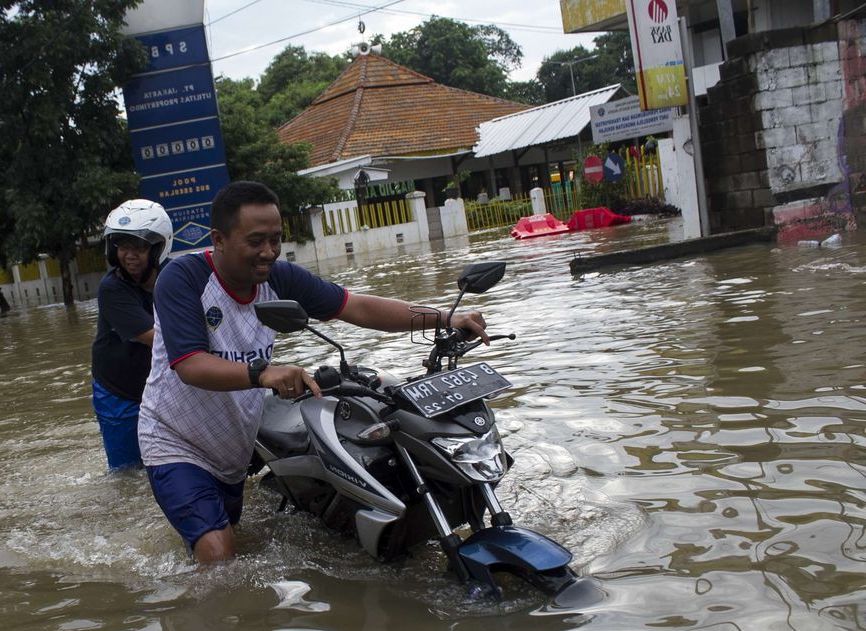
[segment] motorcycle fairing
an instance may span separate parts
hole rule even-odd
[[[458,554],[469,570],[473,577],[486,582],[492,582],[491,572],[496,569],[516,569],[518,574],[532,574],[554,570],[567,566],[572,559],[572,554],[565,548],[545,536],[524,528],[513,526],[496,526],[477,531],[465,540],[458,548]]]
[[[364,550],[374,558],[378,556],[379,541],[384,530],[391,524],[397,521],[399,517],[374,509],[367,510],[358,510],[355,515],[355,521],[358,538]]]
[[[487,433],[493,424],[494,415],[485,401],[480,400],[471,402],[453,410],[450,414],[432,418],[427,418],[407,408],[401,408],[399,415],[402,430],[424,441],[428,441],[436,436],[464,436],[471,435],[480,436]]]
[[[344,494],[362,503],[399,517],[405,513],[406,506],[357,462],[352,457],[343,447],[335,427],[337,400],[327,399],[309,399],[301,403],[301,412],[309,432],[312,443],[321,460],[324,469],[321,479],[327,482]]]

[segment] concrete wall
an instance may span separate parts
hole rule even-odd
[[[426,243],[433,238],[451,239],[468,235],[463,199],[447,200],[445,207],[426,209],[424,192],[414,192],[406,196],[411,209],[413,221],[379,228],[357,228],[338,235],[325,235],[322,228],[321,215],[324,209],[313,209],[311,218],[314,240],[302,244],[285,242],[282,247],[282,255],[285,259],[303,264],[316,263],[349,255],[354,255],[396,248],[402,245]],[[438,229],[432,233],[429,218],[431,211],[437,212],[441,226],[441,238]],[[353,207],[356,201],[339,203],[341,207]]]
[[[10,268],[11,279],[4,273],[3,277],[6,282],[0,283],[0,289],[12,308],[36,306],[59,303],[63,302],[62,282],[56,262],[49,260],[39,260],[26,266],[14,265]],[[74,298],[79,301],[88,300],[95,297],[104,271],[81,274],[74,260],[69,268],[72,276]]]
[[[741,37],[728,44],[729,60],[720,67],[721,82],[708,90],[708,103],[700,110],[701,134],[712,233],[777,224],[781,240],[823,236],[833,231],[856,228],[854,203],[864,203],[850,183],[864,172],[863,144],[864,20],[860,19],[811,27],[785,29]]]

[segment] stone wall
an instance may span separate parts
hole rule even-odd
[[[728,45],[729,60],[720,67],[720,83],[709,89],[707,101],[700,111],[701,136],[712,233],[776,224],[780,228],[780,240],[823,236],[833,231],[856,228],[855,204],[863,205],[864,143],[864,83],[863,46],[864,19],[758,33],[736,39]]]

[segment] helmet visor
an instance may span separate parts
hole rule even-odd
[[[149,250],[152,244],[149,241],[137,236],[129,234],[116,234],[110,236],[111,243],[118,249],[127,249],[139,251],[144,251]]]

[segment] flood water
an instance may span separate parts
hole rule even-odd
[[[509,629],[558,630],[711,629],[715,631],[866,629],[866,389],[864,375],[866,340],[866,237],[845,234],[843,247],[831,250],[757,245],[651,265],[572,277],[567,262],[578,253],[665,241],[677,222],[658,222],[517,243],[496,230],[443,250],[406,250],[323,265],[320,272],[352,289],[442,306],[456,295],[455,279],[464,262],[502,258],[510,263],[504,280],[487,294],[467,297],[463,305],[482,308],[491,332],[515,332],[518,340],[480,349],[469,359],[488,361],[515,385],[493,403],[515,466],[500,486],[499,497],[518,523],[550,536],[574,552],[574,568],[598,578],[605,599],[579,612],[545,613],[541,595],[511,582],[500,604],[468,602],[433,544],[401,563],[383,566],[369,559],[352,541],[329,533],[304,514],[274,513],[275,499],[251,480],[239,536],[242,556],[227,566],[197,571],[152,499],[144,474],[108,475],[89,399],[89,347],[97,321],[95,301],[69,309],[52,306],[14,313],[0,321],[0,621],[3,629],[274,629]],[[320,329],[344,343],[350,360],[408,375],[418,373],[427,347],[410,345],[407,334],[379,334],[329,322]],[[277,358],[314,367],[336,357],[311,335],[296,334],[278,344]]]

